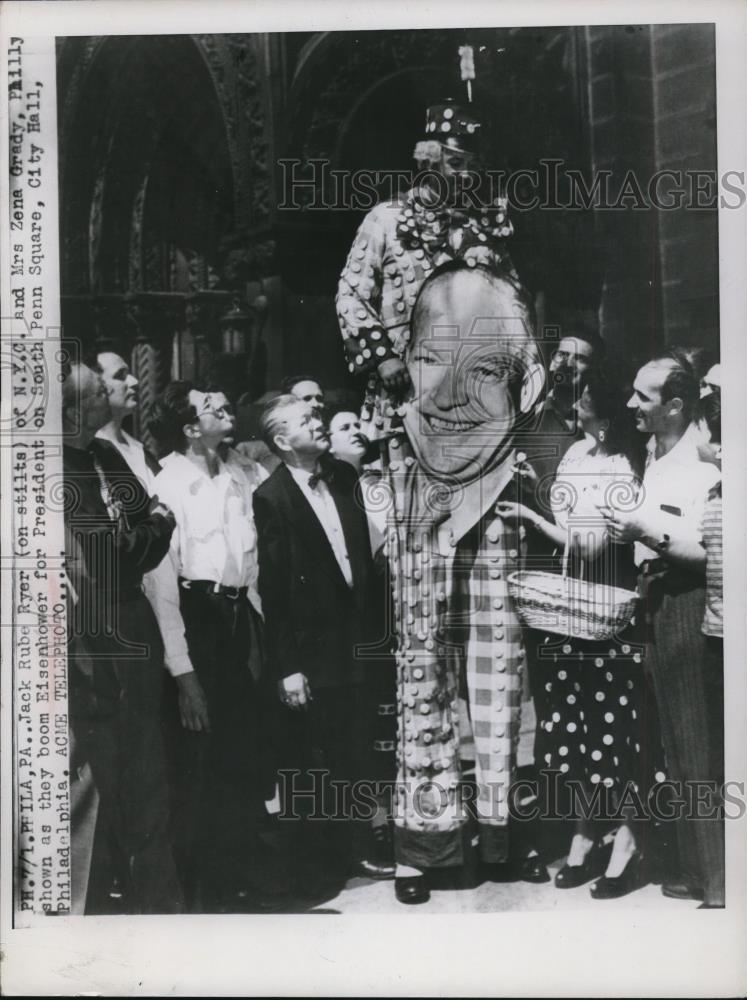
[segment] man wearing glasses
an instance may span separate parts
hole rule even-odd
[[[177,859],[181,863],[191,908],[216,912],[242,908],[254,889],[259,907],[270,905],[259,886],[250,884],[249,860],[258,864],[260,827],[266,819],[263,801],[273,796],[263,788],[263,749],[260,734],[259,682],[261,677],[261,607],[257,590],[257,547],[252,511],[252,493],[268,474],[256,463],[241,457],[229,446],[235,424],[224,393],[202,391],[183,381],[169,383],[153,411],[150,429],[165,454],[153,490],[173,510],[176,521],[170,552],[179,586],[155,593],[154,606],[168,650],[170,638],[183,630],[194,672],[177,678],[182,729],[178,738],[176,790]]]

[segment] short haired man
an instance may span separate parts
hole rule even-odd
[[[354,494],[357,475],[349,464],[328,458],[329,440],[324,424],[308,403],[286,394],[269,403],[261,418],[262,435],[283,462],[253,496],[259,543],[259,588],[264,609],[269,663],[278,681],[281,697],[288,710],[285,721],[290,742],[298,748],[300,783],[294,781],[287,808],[294,808],[293,792],[318,792],[321,788],[311,772],[316,767],[328,773],[328,780],[342,781],[347,803],[360,774],[361,747],[358,721],[364,690],[364,669],[359,648],[382,638],[374,633],[374,574],[366,517]],[[308,867],[297,874],[306,883],[321,871],[338,878],[347,878],[353,864],[365,861],[360,825],[304,823],[297,851]],[[394,868],[366,862],[366,875],[391,878]],[[316,804],[332,809],[328,795],[322,794]]]
[[[281,385],[282,394],[289,394],[313,407],[319,412],[323,409],[325,402],[324,393],[317,379],[307,375],[300,374],[284,378]]]
[[[698,379],[687,359],[676,349],[645,364],[636,375],[628,407],[633,411],[637,430],[649,435],[641,501],[637,510],[628,515],[606,511],[611,538],[621,542],[635,542],[635,555],[649,629],[645,664],[653,679],[669,779],[682,783],[682,795],[688,795],[688,782],[714,780],[718,776],[711,773],[711,744],[715,735],[709,732],[704,706],[707,702],[708,683],[704,671],[701,628],[705,606],[705,555],[702,536],[702,520],[709,492],[721,477],[718,468],[701,460],[698,451],[701,435],[694,423],[700,391]],[[666,881],[662,888],[663,894],[683,898],[701,897],[710,857],[717,854],[720,831],[715,821],[706,822],[685,816],[676,822],[681,881]]]
[[[156,495],[169,504],[177,521],[169,552],[179,584],[178,591],[155,589],[154,606],[164,635],[184,631],[198,697],[186,699],[180,686],[180,706],[185,727],[179,737],[177,788],[181,809],[177,816],[179,857],[193,906],[210,911],[224,911],[241,906],[239,894],[255,891],[261,908],[270,906],[269,887],[256,881],[270,875],[259,871],[260,832],[266,817],[263,802],[273,797],[264,772],[259,688],[262,672],[261,635],[261,606],[257,590],[257,542],[252,515],[252,494],[267,473],[225,446],[233,431],[233,419],[224,393],[206,392],[185,381],[170,382],[156,404],[149,427],[166,454],[154,485]]]
[[[528,427],[519,444],[540,485],[544,481],[546,487],[554,477],[561,459],[570,446],[584,435],[578,425],[574,407],[582,393],[584,375],[593,365],[601,360],[604,354],[604,343],[597,334],[587,331],[577,331],[562,336],[552,352],[548,366],[548,393],[538,408],[539,421],[533,426]]]
[[[163,648],[157,623],[141,588],[143,572],[153,569],[166,555],[175,520],[164,505],[153,503],[116,451],[104,442],[93,441],[96,433],[111,417],[108,394],[100,376],[84,364],[73,364],[63,383],[63,469],[72,503],[66,507],[66,570],[71,583],[70,708],[73,749],[72,783],[73,883],[76,888],[76,912],[180,912],[182,897],[170,848],[164,750],[161,735],[160,701]]]

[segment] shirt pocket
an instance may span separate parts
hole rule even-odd
[[[256,547],[256,532],[252,516],[249,508],[243,497],[236,495],[229,495],[226,500],[226,507],[225,512],[226,516],[227,536],[232,547],[241,552],[245,553],[253,551]]]
[[[199,490],[196,494],[191,494],[184,499],[184,508],[186,516],[185,533],[190,542],[205,543],[217,534],[223,534],[219,522],[219,512],[216,507],[215,498],[209,490]]]

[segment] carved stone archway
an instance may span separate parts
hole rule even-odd
[[[272,199],[264,100],[264,77],[255,52],[256,36],[175,36],[81,38],[63,40],[58,51],[58,87],[60,94],[61,271],[65,333],[81,338],[85,349],[111,345],[128,355],[141,384],[141,412],[148,407],[170,376],[200,377],[221,347],[222,319],[243,294],[248,280],[272,269],[272,248],[253,254],[245,250],[268,229]],[[232,262],[236,246],[245,247],[240,270]],[[248,324],[246,353],[251,354],[252,330]]]

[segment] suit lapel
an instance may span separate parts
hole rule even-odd
[[[278,470],[283,482],[286,495],[289,501],[287,515],[297,528],[299,536],[319,561],[319,565],[345,589],[349,589],[325,532],[314,511],[285,465]]]
[[[339,514],[344,536],[352,573],[354,589],[357,593],[361,593],[365,575],[365,558],[361,543],[361,517],[356,505],[356,499],[354,494],[340,488],[339,483],[339,477],[333,477],[329,488]]]

